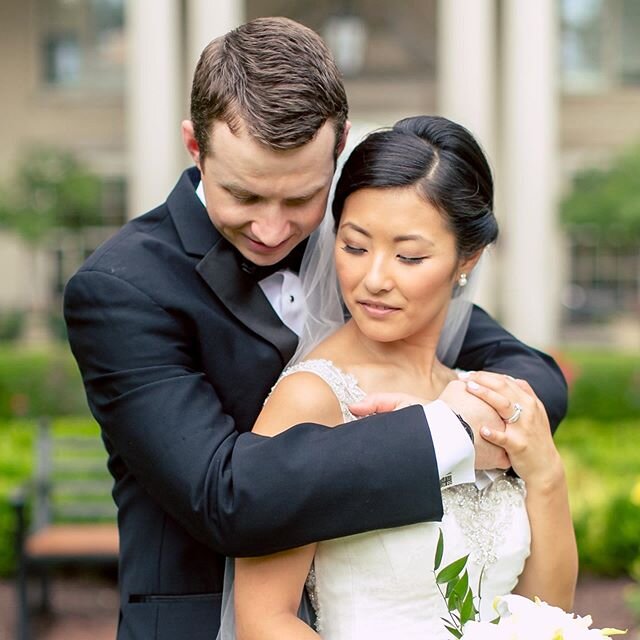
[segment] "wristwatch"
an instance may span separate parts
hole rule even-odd
[[[464,419],[461,414],[455,414],[458,419],[470,438],[472,443],[476,442],[475,441],[474,433],[471,427]]]

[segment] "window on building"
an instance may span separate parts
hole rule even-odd
[[[573,323],[607,321],[617,314],[627,312],[635,314],[640,306],[640,252],[636,246],[625,247],[605,239],[599,235],[582,232],[570,235],[570,265],[571,281],[564,297],[564,302],[568,312],[568,320]]]
[[[124,87],[125,40],[124,35],[124,0],[37,0],[36,20],[41,60],[41,82],[50,88],[122,91]]]
[[[640,31],[640,3],[636,0],[560,0],[560,8],[562,35],[561,44],[562,85],[568,92],[593,92],[628,86],[640,86],[640,40],[637,35]]]
[[[435,76],[436,39],[435,32],[437,0],[406,0],[402,2],[372,2],[368,0],[315,0],[311,2],[284,0],[245,0],[247,18],[270,15],[283,15],[303,23],[321,34],[331,49],[342,72],[349,78],[372,79],[400,79],[419,77],[422,82]]]

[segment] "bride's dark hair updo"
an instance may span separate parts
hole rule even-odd
[[[335,221],[338,226],[346,199],[354,192],[364,188],[400,188],[414,186],[419,194],[442,214],[450,231],[454,234],[459,257],[466,258],[495,241],[498,235],[498,226],[493,210],[493,181],[490,167],[482,150],[470,132],[464,127],[445,118],[433,116],[416,116],[400,120],[391,129],[371,133],[355,148],[345,163],[336,186],[332,208]]]

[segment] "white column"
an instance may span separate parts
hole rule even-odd
[[[497,80],[496,76],[497,60],[496,52],[497,30],[496,0],[440,0],[438,7],[437,37],[438,41],[438,110],[440,114],[462,124],[470,130],[482,146],[495,172],[497,163],[496,107]],[[475,297],[476,301],[491,312],[495,312],[497,303],[495,282],[494,247],[484,261],[478,291]]]
[[[129,165],[129,191],[128,204],[130,217],[140,214],[165,200],[168,193],[177,180],[180,161],[180,107],[183,90],[180,74],[180,17],[178,0],[135,0],[125,3],[128,44],[128,70],[126,104]]]
[[[502,60],[504,65],[503,88],[504,106],[501,178],[504,190],[504,223],[502,277],[502,307],[504,324],[521,339],[533,345],[544,348],[552,346],[556,340],[559,309],[557,239],[555,226],[557,197],[557,134],[556,51],[558,42],[556,0],[510,0],[504,3],[504,34]]]
[[[188,53],[187,70],[190,82],[195,66],[204,47],[213,39],[228,32],[245,21],[245,0],[188,0],[187,11],[187,26],[188,34],[187,39]]]

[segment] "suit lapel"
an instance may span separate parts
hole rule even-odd
[[[242,270],[235,251],[228,242],[221,238],[196,267],[197,271],[221,301],[236,318],[253,331],[270,342],[278,349],[284,365],[293,356],[298,340],[296,334],[283,324],[254,278]]]

